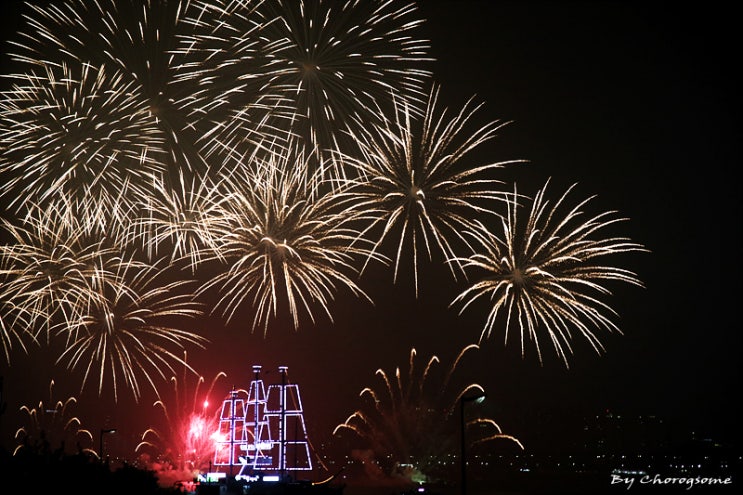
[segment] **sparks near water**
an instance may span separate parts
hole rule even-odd
[[[415,465],[424,477],[432,476],[446,454],[456,449],[459,438],[456,409],[465,396],[486,393],[478,383],[458,384],[457,373],[466,354],[477,350],[479,346],[472,344],[461,350],[448,368],[441,370],[442,363],[436,355],[432,355],[421,369],[416,366],[417,351],[411,348],[407,373],[397,367],[392,375],[380,368],[375,373],[384,385],[381,389],[366,387],[358,394],[365,404],[334,429],[334,434],[340,434],[345,430],[353,432],[374,454],[374,461],[384,466],[385,474],[390,476],[403,465]],[[523,450],[521,442],[514,437],[503,433],[497,423],[491,418],[478,417],[467,421],[467,427],[475,427],[470,442],[474,444],[497,440],[507,440]]]
[[[78,401],[74,396],[63,399],[56,398],[54,390],[55,383],[53,379],[49,384],[48,395],[48,400],[39,402],[36,406],[25,405],[20,408],[26,415],[27,423],[16,431],[15,436],[17,444],[13,455],[23,455],[28,451],[35,451],[48,455],[59,446],[68,454],[79,453],[90,454],[99,457],[101,453],[96,453],[93,449],[93,436],[89,430],[84,428],[82,420],[73,413]]]

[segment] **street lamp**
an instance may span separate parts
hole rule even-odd
[[[476,395],[468,396],[462,396],[460,399],[460,417],[461,439],[461,455],[460,459],[461,465],[461,495],[466,495],[466,450],[465,431],[466,427],[464,409],[465,403],[474,402],[481,403],[486,397],[484,391],[477,391]]]
[[[104,457],[103,452],[103,438],[104,434],[111,433],[115,433],[117,429],[102,429],[100,430],[99,441],[100,441],[99,448],[99,454],[101,462],[103,462]]]

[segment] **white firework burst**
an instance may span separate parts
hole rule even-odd
[[[113,200],[129,190],[146,187],[151,177],[165,172],[161,159],[164,136],[150,113],[148,104],[139,98],[133,84],[127,82],[120,72],[90,65],[48,67],[44,76],[31,75],[4,93],[0,108],[0,174],[5,180],[0,189],[0,195],[9,198],[9,205],[17,211],[21,210],[25,201],[41,203],[60,197],[83,199],[91,196],[102,198],[101,208],[108,209]]]
[[[117,401],[119,387],[124,386],[138,401],[142,392],[142,384],[149,384],[157,394],[156,379],[168,380],[166,373],[173,373],[175,364],[188,365],[181,356],[186,346],[191,345],[203,348],[208,340],[197,333],[179,328],[183,323],[204,314],[202,305],[195,301],[188,288],[194,281],[180,278],[174,281],[168,279],[167,262],[144,263],[126,257],[109,278],[122,282],[100,284],[95,298],[91,298],[86,306],[77,312],[78,319],[62,335],[66,342],[64,351],[56,362],[66,362],[69,370],[83,370],[82,389],[97,375],[98,394],[102,393],[105,384],[109,385]]]
[[[190,97],[192,88],[177,81],[175,77],[175,67],[180,64],[176,51],[181,36],[190,29],[183,21],[184,11],[190,2],[178,0],[98,0],[93,2],[85,0],[62,0],[35,5],[30,4],[25,24],[11,43],[11,57],[20,69],[20,74],[10,75],[12,79],[23,79],[28,70],[37,73],[51,67],[57,68],[86,66],[109,67],[109,72],[118,72],[146,106],[164,137],[162,151],[169,167],[182,168],[192,171],[202,171],[204,164],[194,144],[199,133],[193,130],[199,123],[194,115],[187,116],[185,108]]]
[[[375,251],[387,242],[395,248],[394,282],[404,257],[412,257],[415,290],[418,295],[418,260],[423,253],[431,260],[435,249],[447,260],[456,257],[455,242],[469,243],[462,232],[472,228],[477,214],[484,211],[489,201],[504,201],[505,195],[496,174],[497,170],[518,161],[489,162],[473,165],[469,162],[472,151],[495,138],[503,124],[495,120],[479,127],[472,122],[480,106],[468,101],[451,119],[446,108],[441,109],[438,102],[439,88],[434,86],[431,91],[423,120],[416,122],[411,108],[406,102],[397,100],[394,115],[379,127],[372,126],[353,136],[359,148],[359,155],[343,156],[342,160],[354,167],[359,178],[353,192],[357,197],[357,207],[373,220],[363,233],[375,239]]]
[[[260,5],[267,18],[277,20],[266,27],[272,39],[282,42],[271,56],[266,72],[271,85],[279,89],[292,109],[292,131],[312,143],[320,151],[337,148],[344,129],[350,124],[355,131],[380,121],[377,109],[386,107],[391,94],[406,102],[418,115],[422,114],[426,98],[425,89],[432,76],[427,66],[433,59],[428,55],[429,43],[418,36],[423,22],[414,3],[383,0],[360,1],[356,0],[344,1],[310,0],[290,1],[278,0]]]
[[[270,319],[278,315],[279,307],[286,308],[292,317],[295,329],[299,327],[300,312],[304,312],[314,321],[315,305],[319,306],[331,320],[330,303],[339,289],[349,289],[354,295],[369,299],[353,279],[357,275],[356,258],[371,255],[352,222],[353,197],[343,193],[343,186],[331,186],[316,173],[310,173],[308,163],[310,155],[302,146],[292,146],[278,155],[252,156],[250,166],[239,166],[233,175],[225,176],[219,186],[221,199],[214,208],[208,228],[214,232],[217,246],[213,258],[226,263],[225,270],[207,282],[199,292],[204,293],[218,287],[222,295],[216,305],[229,320],[246,300],[255,307],[254,327],[263,323],[265,333]]]
[[[533,342],[542,363],[541,341],[546,337],[566,366],[572,350],[572,341],[575,333],[585,338],[598,353],[604,349],[594,329],[620,331],[611,318],[616,313],[601,298],[612,294],[606,282],[621,282],[642,287],[642,283],[636,274],[626,269],[603,262],[607,258],[623,253],[648,251],[642,246],[625,237],[602,234],[624,220],[613,211],[589,215],[583,211],[594,195],[571,206],[567,196],[575,188],[574,184],[552,205],[546,196],[547,183],[533,199],[530,207],[519,204],[516,189],[508,204],[508,214],[501,219],[501,236],[480,224],[480,229],[470,232],[482,251],[477,251],[469,257],[457,260],[473,273],[474,282],[451,303],[462,304],[461,313],[478,299],[489,299],[490,309],[480,338],[481,342],[502,327],[505,341],[509,339],[512,325],[516,325],[523,357],[527,340]],[[528,216],[520,222],[522,210],[528,207]]]
[[[0,246],[1,272],[5,279],[3,286],[4,302],[16,310],[11,313],[28,324],[27,331],[36,336],[44,330],[48,336],[57,328],[64,329],[69,327],[90,300],[95,299],[102,284],[121,284],[113,275],[121,262],[119,254],[121,246],[116,235],[116,226],[103,220],[87,202],[80,205],[67,201],[56,201],[45,207],[32,206],[28,214],[19,225],[3,220],[4,229],[12,242]]]

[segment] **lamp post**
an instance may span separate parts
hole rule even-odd
[[[466,495],[467,492],[466,487],[466,448],[465,431],[466,427],[464,409],[466,403],[473,402],[481,403],[485,398],[485,393],[482,391],[478,391],[475,395],[469,396],[462,396],[460,399],[460,412],[461,454],[460,458],[461,466],[461,495]]]
[[[103,438],[104,434],[111,433],[115,433],[117,429],[102,429],[100,430],[99,441],[99,454],[101,462],[103,462],[104,457],[103,452]]]

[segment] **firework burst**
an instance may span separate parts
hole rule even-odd
[[[434,249],[438,249],[445,259],[456,258],[453,240],[468,243],[462,232],[472,228],[476,214],[483,211],[483,206],[477,203],[504,199],[505,195],[500,191],[502,182],[491,176],[496,170],[514,162],[495,162],[472,167],[465,165],[464,161],[472,151],[494,138],[502,125],[496,121],[470,130],[470,123],[480,106],[473,106],[471,99],[452,119],[438,105],[439,88],[435,86],[431,91],[423,122],[418,125],[408,104],[395,99],[396,106],[393,120],[386,120],[384,126],[368,128],[358,135],[353,136],[359,147],[359,157],[345,155],[344,160],[356,168],[360,179],[354,191],[360,211],[373,212],[373,220],[364,233],[376,238],[374,252],[387,240],[396,247],[394,275],[395,283],[407,245],[411,250],[416,296],[418,292],[418,263],[419,251],[423,251],[431,260]]]
[[[647,251],[643,246],[624,237],[602,236],[602,232],[627,219],[616,217],[614,210],[588,217],[583,211],[593,196],[570,207],[567,197],[576,185],[571,186],[553,206],[545,196],[547,188],[547,183],[533,199],[524,227],[518,222],[520,213],[516,190],[508,203],[508,214],[501,220],[502,238],[482,227],[471,233],[483,251],[461,260],[466,268],[477,273],[477,280],[451,303],[463,303],[460,313],[478,299],[487,298],[492,304],[480,340],[490,337],[502,314],[505,318],[505,341],[509,339],[511,324],[517,324],[523,357],[527,339],[535,345],[541,364],[542,358],[540,335],[545,334],[564,364],[568,366],[567,356],[572,353],[573,332],[584,337],[598,353],[604,350],[593,328],[621,332],[609,317],[616,313],[599,298],[612,292],[604,285],[604,281],[617,281],[639,286],[643,285],[634,272],[601,262],[607,257],[629,252]]]
[[[213,251],[215,247],[212,230],[209,228],[210,208],[214,201],[209,197],[213,187],[208,177],[201,179],[192,178],[189,182],[182,173],[178,181],[169,186],[165,181],[158,179],[153,180],[152,194],[140,200],[144,206],[141,215],[133,222],[134,226],[131,230],[133,236],[130,240],[134,242],[140,241],[149,258],[156,258],[160,252],[169,252],[171,264],[186,260],[193,273],[202,261],[207,250]]]
[[[30,10],[25,16],[26,25],[18,34],[18,39],[9,42],[13,48],[12,59],[26,67],[43,67],[74,63],[115,64],[153,94],[162,93],[163,88],[167,85],[173,48],[181,20],[183,2],[163,0],[99,0],[93,3],[82,0],[60,0],[38,4],[27,4]]]
[[[439,358],[434,355],[427,362],[422,371],[415,367],[416,350],[411,348],[407,378],[398,367],[392,377],[380,368],[375,374],[381,378],[384,388],[381,392],[368,387],[361,390],[360,397],[368,399],[368,407],[356,411],[334,430],[334,435],[343,430],[349,430],[367,443],[378,459],[392,460],[396,465],[413,463],[423,474],[430,474],[445,455],[456,447],[459,429],[454,412],[461,399],[471,393],[485,393],[478,383],[471,383],[459,388],[452,384],[452,379],[466,353],[477,349],[476,344],[463,348],[443,375],[438,372]],[[505,438],[523,448],[517,438],[502,433],[496,422],[488,418],[477,418],[468,422],[468,426],[489,425],[487,429],[477,428],[478,436],[473,436],[471,442],[476,443]],[[386,466],[390,471],[395,466]]]
[[[102,283],[87,306],[77,315],[78,319],[64,332],[66,350],[58,357],[58,362],[66,361],[69,370],[84,369],[82,389],[94,374],[98,373],[98,393],[101,394],[108,375],[117,401],[119,386],[124,385],[138,401],[141,394],[141,381],[147,382],[157,393],[156,377],[166,379],[165,369],[171,371],[174,364],[186,364],[176,352],[181,352],[186,345],[195,345],[203,348],[207,340],[195,333],[178,328],[173,324],[202,315],[201,307],[184,289],[193,281],[182,279],[170,282],[167,278],[167,263],[143,263],[130,258],[122,258],[111,278],[123,283]]]
[[[32,332],[35,339],[39,331],[46,330],[47,340],[55,328],[61,329],[70,328],[92,300],[97,300],[100,288],[105,285],[120,286],[123,282],[112,275],[118,271],[121,261],[116,237],[117,227],[123,226],[102,217],[87,203],[78,204],[68,201],[54,201],[46,207],[30,206],[28,214],[18,226],[3,219],[3,226],[13,242],[0,246],[0,272],[5,278],[2,291],[4,303],[14,310],[11,314],[27,323],[28,332]]]
[[[425,87],[432,74],[424,66],[433,60],[427,56],[428,42],[419,38],[417,33],[423,22],[418,16],[415,3],[398,3],[386,0],[358,1],[277,1],[263,3],[261,7],[267,18],[277,20],[266,27],[273,39],[282,41],[272,56],[266,73],[272,87],[279,88],[293,110],[291,127],[292,131],[312,143],[319,151],[337,148],[341,130],[351,123],[356,131],[379,119],[376,109],[385,106],[391,93],[405,101],[420,115],[425,102]]]
[[[244,142],[255,144],[268,138],[286,140],[287,130],[268,125],[271,115],[290,116],[292,111],[278,89],[268,83],[266,77],[272,56],[284,42],[266,36],[269,26],[279,20],[267,17],[261,10],[264,1],[244,2],[195,0],[189,3],[183,15],[188,31],[180,36],[179,46],[175,51],[179,61],[176,67],[175,81],[192,89],[182,103],[189,119],[207,123],[199,137],[199,146],[204,156],[209,157],[215,150],[225,146],[235,147]]]
[[[71,67],[64,65],[60,67],[47,67],[45,76],[30,75],[4,94],[0,108],[0,176],[5,179],[0,189],[0,195],[9,197],[9,205],[19,211],[27,200],[42,204],[54,198],[67,197],[82,199],[89,197],[108,198],[149,182],[145,179],[165,172],[161,164],[163,135],[149,111],[149,105],[138,98],[131,83],[127,83],[119,72],[89,65]],[[111,206],[105,202],[101,207],[106,209]]]
[[[47,454],[54,450],[61,449],[67,454],[76,453],[80,451],[95,454],[92,450],[93,437],[90,431],[82,427],[82,421],[72,413],[77,401],[76,397],[70,397],[64,400],[58,400],[54,398],[54,379],[49,384],[49,402],[40,401],[36,407],[24,405],[19,409],[25,413],[28,421],[26,425],[19,428],[15,434],[17,445],[13,455],[16,455],[24,449],[34,449],[39,453]]]
[[[234,173],[220,183],[221,192],[217,196],[225,198],[216,205],[209,228],[215,233],[217,249],[212,259],[228,262],[227,269],[210,280],[200,290],[201,295],[217,287],[222,294],[216,306],[229,320],[247,298],[256,308],[253,327],[263,324],[265,334],[270,319],[277,316],[280,307],[287,308],[296,329],[299,325],[300,312],[304,312],[315,322],[313,304],[318,305],[332,321],[329,305],[339,287],[347,288],[355,295],[369,299],[352,278],[356,271],[355,256],[370,256],[357,231],[352,228],[350,210],[352,197],[335,188],[331,191],[327,181],[308,169],[308,155],[301,146],[294,146],[279,155],[270,153],[267,157],[252,156],[250,166],[239,166]]]
[[[190,89],[174,80],[179,35],[187,30],[182,19],[187,2],[162,0],[100,0],[93,2],[82,0],[65,0],[59,2],[40,5],[30,5],[30,13],[26,15],[26,26],[18,35],[18,40],[9,42],[13,48],[12,59],[23,68],[38,72],[39,68],[84,66],[107,67],[120,74],[126,85],[144,104],[163,134],[162,159],[170,158],[172,164],[190,170],[202,170],[203,162],[193,147],[195,116],[187,117],[184,108],[190,94]],[[24,79],[23,75],[10,76]]]

